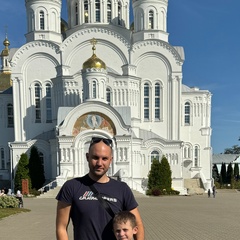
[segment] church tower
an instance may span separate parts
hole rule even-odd
[[[44,0],[46,1],[38,0],[26,0],[25,3],[27,15],[27,28],[26,41],[28,42],[36,40],[43,40],[52,41],[58,43],[62,43],[61,30],[61,0]]]
[[[134,42],[141,41],[148,39],[159,39],[168,42],[167,23],[167,16],[168,0],[133,0],[134,27]]]
[[[67,0],[68,16],[68,26],[71,28],[86,24],[88,25],[93,24],[111,24],[122,27],[129,28],[129,0],[118,1],[104,0]]]
[[[10,43],[6,35],[5,41],[4,39],[3,44],[5,47],[2,51],[0,55],[1,59],[1,66],[2,64],[0,71],[0,93],[11,87],[12,84],[11,79],[11,69],[9,61],[9,47]]]
[[[1,59],[2,67],[1,71],[3,72],[7,72],[9,73],[11,72],[10,68],[9,57],[9,47],[10,43],[7,37],[7,35],[5,39],[3,42],[3,45],[6,47],[2,50],[1,55]]]

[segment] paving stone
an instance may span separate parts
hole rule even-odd
[[[143,197],[136,194],[136,198],[139,204],[139,209],[145,226],[146,240],[223,240],[240,239],[240,228],[239,224],[240,210],[239,206],[240,198],[240,192],[236,191],[223,191],[219,190],[215,198],[208,198],[207,194],[190,196],[175,196],[153,197]],[[0,239],[19,240],[51,240],[55,239],[56,200],[52,198],[30,198],[24,200],[24,207],[31,209],[31,212],[23,213],[5,218],[0,221]],[[72,240],[72,225],[69,225],[69,240]]]

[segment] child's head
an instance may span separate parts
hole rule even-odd
[[[133,239],[133,235],[137,233],[138,229],[138,228],[136,224],[136,220],[135,215],[128,211],[122,211],[115,215],[115,216],[113,220],[113,228],[114,234],[117,240],[122,239],[132,240]]]

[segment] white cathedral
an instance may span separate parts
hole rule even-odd
[[[205,190],[212,186],[211,162],[212,157],[211,138],[211,93],[207,90],[187,86],[182,83],[183,75],[184,52],[183,47],[173,46],[168,42],[167,21],[168,0],[133,0],[132,4],[129,0],[67,0],[68,20],[64,21],[61,17],[62,0],[25,0],[27,23],[26,44],[17,49],[10,49],[10,42],[6,36],[1,54],[2,65],[0,76],[0,181],[11,183],[12,189],[14,176],[21,154],[28,153],[33,145],[37,147],[44,165],[45,175],[48,182],[54,181],[60,186],[69,178],[82,176],[88,172],[88,166],[85,155],[92,137],[112,138],[113,144],[114,160],[109,171],[109,175],[127,183],[133,190],[144,191],[153,158],[161,160],[163,155],[168,159],[172,173],[172,188],[184,194],[186,192],[185,179],[200,179]],[[134,24],[130,24],[130,8],[133,9]]]

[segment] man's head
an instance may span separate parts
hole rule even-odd
[[[136,220],[135,215],[128,211],[122,211],[115,215],[114,219],[113,220],[113,229],[115,236],[117,240],[131,240],[133,239],[133,235],[137,233],[138,229],[137,225],[136,224]]]
[[[90,144],[89,151],[86,155],[87,160],[89,165],[89,175],[93,180],[97,181],[101,178],[105,176],[107,172],[112,161],[113,156],[112,155],[112,140],[110,139],[93,137]]]

